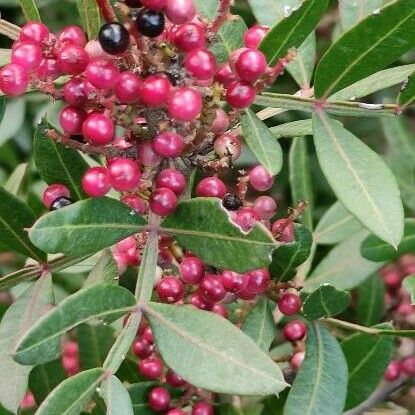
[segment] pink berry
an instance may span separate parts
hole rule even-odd
[[[268,196],[259,196],[254,202],[253,208],[261,220],[265,220],[270,219],[276,214],[277,206],[277,204],[273,198]]]
[[[85,83],[85,81],[79,78],[73,78],[66,83],[63,89],[64,99],[69,105],[80,106],[84,105],[88,99],[88,95]]]
[[[173,23],[179,25],[190,22],[196,14],[196,9],[194,4],[192,0],[166,0],[166,8],[165,10],[167,18]]]
[[[294,225],[292,221],[285,219],[278,219],[272,226],[272,227],[271,231],[278,241],[286,243],[289,243],[294,241]]]
[[[267,63],[266,59],[264,55],[261,51],[254,49],[249,49],[243,52],[239,57],[235,65],[235,69],[241,80],[248,82],[254,82],[262,76],[265,72],[267,67]]]
[[[133,343],[132,347],[132,351],[137,357],[141,359],[145,359],[149,357],[152,353],[153,351],[153,347],[146,340],[142,339],[138,339]]]
[[[98,58],[109,57],[112,56],[108,54],[103,50],[101,45],[98,40],[90,40],[85,46],[85,50],[90,58]]]
[[[104,145],[109,144],[112,140],[114,135],[115,129],[113,121],[105,115],[97,113],[91,113],[86,119],[83,124],[82,129],[82,133],[86,140],[90,143],[96,145]]]
[[[244,287],[245,283],[245,276],[241,274],[228,270],[226,270],[221,273],[220,278],[222,284],[226,290],[227,291],[232,293],[236,293],[242,289]]]
[[[203,298],[204,298],[208,301],[215,302],[222,300],[225,296],[226,292],[220,280],[217,276],[210,274],[205,275],[205,276],[200,284],[199,291]]]
[[[163,157],[170,158],[174,158],[179,157],[182,153],[184,146],[184,138],[180,135],[176,133],[170,132],[164,132],[157,135],[153,140],[153,147],[156,153]]]
[[[127,104],[134,103],[138,101],[140,97],[140,93],[142,85],[142,81],[137,75],[132,72],[128,71],[124,71],[119,75],[117,84],[115,85],[114,92],[116,96],[120,103]]]
[[[156,379],[160,377],[162,373],[163,368],[163,364],[160,359],[154,357],[152,358],[147,358],[143,360],[139,363],[139,371],[141,375],[147,378],[152,379]]]
[[[251,230],[260,218],[254,210],[253,208],[249,207],[243,207],[237,211],[234,216],[233,221],[242,228],[243,231],[247,232]]]
[[[151,211],[156,214],[160,216],[165,216],[173,213],[176,208],[177,204],[177,197],[173,191],[167,188],[157,188],[152,194],[149,201],[149,206]]]
[[[232,52],[229,59],[229,63],[231,70],[236,72],[236,68],[235,67],[237,62],[242,54],[250,49],[243,47],[237,49]],[[236,76],[239,81],[239,78],[237,74],[236,75]]]
[[[173,118],[179,121],[190,121],[196,118],[200,115],[202,108],[203,104],[202,99],[200,93],[192,88],[186,87],[182,87],[175,90],[171,95],[169,99],[168,106],[169,115]]]
[[[126,158],[119,157],[111,162],[108,169],[109,171],[111,184],[114,189],[118,191],[131,191],[135,189],[139,184],[141,176],[141,172],[136,162],[130,159]]]
[[[249,173],[249,181],[251,185],[255,190],[260,191],[265,191],[270,190],[274,183],[274,178],[263,166],[259,165],[252,169]]]
[[[21,41],[31,41],[37,43],[41,43],[48,40],[49,35],[49,31],[46,25],[42,23],[35,21],[29,21],[21,28],[20,32],[19,37]]]
[[[85,73],[85,77],[91,84],[100,89],[108,90],[113,88],[116,84],[118,80],[119,71],[116,65],[111,61],[104,59],[96,59],[89,62],[86,68]]]
[[[49,78],[54,79],[58,77],[60,73],[60,71],[58,67],[56,59],[48,58],[42,58],[42,59],[39,66],[37,67],[36,72],[36,76],[41,80],[45,80]]]
[[[401,361],[401,371],[409,376],[415,376],[415,356],[411,356],[406,358]]]
[[[298,352],[293,355],[290,361],[290,365],[295,369],[298,370],[301,366],[304,360],[305,356],[305,352],[303,350],[302,352]]]
[[[61,197],[70,198],[70,192],[68,188],[64,185],[60,184],[52,184],[46,188],[43,194],[42,199],[44,206],[49,209],[53,203],[57,199]]]
[[[58,35],[57,39],[60,45],[68,44],[72,44],[83,47],[86,45],[87,41],[85,33],[81,27],[75,25],[71,25],[64,28]]]
[[[19,96],[25,92],[29,83],[29,77],[27,72],[25,68],[19,65],[15,64],[9,64],[0,69],[0,89],[5,95],[12,96]]]
[[[221,180],[216,177],[212,176],[213,177],[208,177],[204,179],[199,182],[196,188],[196,192],[197,196],[202,197],[216,197],[221,199],[225,196],[227,192],[227,188],[225,184]]]
[[[34,43],[24,42],[19,42],[19,44],[13,48],[11,55],[11,63],[19,65],[29,71],[36,69],[40,64],[42,60],[42,51],[39,45]]]
[[[167,389],[166,389],[162,387],[157,387],[153,389],[152,389],[149,395],[148,402],[150,408],[154,411],[161,412],[161,411],[165,411],[169,408],[171,399],[170,394]]]
[[[287,316],[290,316],[296,314],[301,310],[302,302],[300,298],[297,294],[289,292],[285,292],[281,297],[278,302],[278,306],[281,313]]]
[[[189,23],[181,26],[175,31],[174,36],[174,43],[181,51],[185,52],[189,52],[193,50],[199,49],[204,47],[206,42],[205,35],[205,30],[199,26],[193,23]]]
[[[195,403],[192,409],[191,415],[214,415],[214,411],[213,406],[206,402],[201,402],[203,401]]]
[[[191,294],[189,298],[189,304],[190,304],[195,307],[202,310],[208,310],[211,308],[212,304],[204,298],[202,296],[200,293],[196,292],[196,293]]]
[[[154,338],[151,327],[149,326],[148,326],[144,328],[142,335],[143,339],[144,339],[150,344],[154,344]]]
[[[401,371],[401,367],[400,363],[396,360],[392,360],[389,364],[386,370],[384,375],[385,379],[386,380],[390,382],[395,380],[400,377]]]
[[[34,396],[31,392],[27,392],[23,398],[20,404],[20,408],[23,409],[28,409],[33,408],[36,404],[36,402]]]
[[[306,334],[307,330],[307,327],[302,321],[298,320],[293,320],[286,325],[283,330],[284,337],[289,341],[293,342],[298,341],[303,339]]]
[[[219,303],[212,305],[211,312],[212,312],[227,319],[229,314],[227,308],[222,304],[217,304]]]
[[[184,386],[185,384],[186,386],[186,381],[170,369],[169,369],[167,373],[166,374],[166,383],[171,386],[175,388]]]
[[[215,117],[212,123],[211,127],[213,134],[217,135],[222,134],[226,131],[228,130],[230,123],[229,117],[228,116],[224,110],[218,107],[215,111]]]
[[[247,280],[248,278],[245,288],[248,291],[256,295],[264,293],[267,289],[269,285],[270,281],[270,274],[266,268],[261,268],[263,269],[259,269],[251,271],[246,274]]]
[[[165,414],[168,415],[186,415],[186,413],[182,410],[178,408],[174,408],[170,410]]]
[[[60,124],[65,134],[74,135],[78,135],[81,133],[84,120],[86,116],[85,112],[81,109],[76,107],[70,106],[66,106],[61,110],[60,115]]]
[[[147,208],[146,204],[144,200],[138,196],[134,195],[124,195],[121,199],[121,201],[135,211],[140,214],[144,214],[147,212]]]
[[[140,161],[143,166],[153,167],[157,165],[161,160],[161,158],[154,150],[152,143],[148,142],[146,142],[139,145],[139,155]]]
[[[147,8],[153,10],[160,11],[164,9],[166,5],[166,0],[141,0],[142,5]]]
[[[144,103],[150,106],[156,107],[165,105],[168,99],[172,86],[169,80],[165,76],[157,75],[151,75],[145,79],[141,87],[141,98]]]
[[[132,248],[136,248],[137,246],[137,242],[135,236],[130,236],[118,242],[115,246],[115,250],[120,253],[125,253]]]
[[[254,87],[250,84],[246,82],[240,81],[242,82],[234,82],[227,86],[226,99],[229,104],[233,107],[237,109],[243,109],[248,107],[252,105],[255,99],[256,93]]]
[[[215,76],[215,79],[226,87],[239,79],[237,76],[233,71],[230,66],[229,63],[225,63],[219,68]]]
[[[80,372],[80,366],[78,357],[73,357],[63,356],[62,359],[62,365],[66,372],[69,376],[73,376]]]
[[[189,257],[184,257],[179,267],[180,274],[181,278],[185,283],[197,285],[201,282],[204,276],[205,272],[205,268],[203,262],[197,257],[191,256]]]
[[[202,80],[206,80],[210,79],[215,75],[216,69],[216,59],[212,52],[204,49],[199,49],[190,52],[187,54],[184,62],[184,65],[187,71],[196,78]]]
[[[103,167],[98,166],[89,168],[83,177],[82,182],[82,187],[84,191],[88,196],[93,197],[101,197],[106,195],[109,191],[111,187],[109,173],[107,169]]]
[[[178,278],[174,277],[165,277],[159,281],[156,287],[156,290],[160,300],[164,302],[171,303],[175,303],[183,299],[184,291],[184,286],[182,282]]]
[[[64,73],[71,75],[76,75],[82,73],[85,69],[89,61],[89,57],[85,50],[81,47],[76,45],[70,44],[66,44],[57,54],[57,61],[59,69]]]
[[[219,157],[230,157],[233,161],[237,160],[240,156],[242,151],[242,144],[240,138],[237,134],[231,132],[229,133],[225,133],[217,137],[214,143],[214,150]]]
[[[401,286],[402,282],[402,276],[400,271],[396,266],[391,264],[392,265],[385,266],[380,272],[382,278],[388,290],[393,291],[397,289]]]
[[[244,42],[246,47],[249,48],[254,49],[258,48],[261,42],[269,30],[269,28],[262,26],[261,26],[257,24],[247,30],[244,35]]]
[[[186,187],[186,179],[183,174],[179,171],[174,169],[165,169],[160,171],[156,177],[155,183],[157,187],[164,187],[169,189],[173,191],[178,196],[182,194]]]

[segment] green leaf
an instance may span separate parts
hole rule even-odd
[[[283,124],[269,128],[276,138],[284,138],[282,137],[293,138],[302,137],[308,135],[313,135],[312,119],[303,120],[295,121]]]
[[[85,199],[85,194],[82,189],[81,184],[82,177],[89,166],[80,154],[75,150],[69,148],[65,148],[62,144],[58,143],[47,136],[46,131],[54,129],[53,126],[44,120],[36,129],[34,139],[33,149],[36,168],[41,177],[47,184],[60,183],[66,185],[70,190],[72,199],[76,200]]]
[[[20,404],[21,400],[26,393],[29,375],[32,367],[28,366],[23,366],[13,360],[13,353],[17,344],[26,332],[42,315],[48,311],[53,303],[52,284],[51,274],[40,278],[23,293],[8,309],[4,315],[0,325],[0,371],[5,375],[0,378],[0,402],[6,408],[15,413]],[[60,348],[60,344],[54,342],[53,347],[55,350]]]
[[[327,97],[336,92],[384,68],[415,46],[415,0],[397,0],[379,11],[379,13],[372,14],[359,23],[352,29],[343,34],[329,49],[320,61],[315,76],[315,94],[317,98]]]
[[[252,340],[226,319],[211,313],[188,307],[169,305],[157,303],[150,303],[145,310],[145,314],[149,319],[154,333],[157,346],[166,364],[193,385],[215,392],[242,395],[267,395],[280,392],[287,386],[279,368]],[[186,359],[183,358],[183,351],[186,351]]]
[[[58,306],[53,309],[34,325],[30,329],[21,340],[17,347],[15,355],[15,360],[23,364],[38,364],[47,362],[56,358],[60,355],[60,350],[51,349],[51,345],[65,333],[78,325],[94,318],[103,318],[110,315],[122,315],[132,310],[136,304],[134,296],[125,288],[111,284],[99,284],[79,291],[60,302]]]
[[[37,21],[41,21],[40,15],[38,9],[36,5],[35,0],[18,0],[18,2],[20,6],[27,21],[35,20]]]
[[[328,330],[318,323],[314,323],[313,325],[309,325],[306,344],[306,354],[305,359],[299,370],[288,396],[284,411],[284,415],[296,415],[300,414],[315,415],[338,415],[342,414],[347,390],[347,365],[341,349],[336,339],[332,336]]]
[[[106,249],[102,251],[102,252],[96,264],[88,276],[87,280],[85,282],[84,287],[89,287],[89,286],[105,282],[106,283],[117,283],[119,276],[117,265],[110,249]]]
[[[274,0],[271,2],[267,0],[247,0],[257,21],[262,25],[266,26],[271,27],[285,18],[289,16],[289,14],[300,6],[302,0],[287,0],[283,1],[279,0]]]
[[[403,287],[410,293],[411,297],[411,304],[415,304],[415,275],[411,275],[404,278],[403,283]]]
[[[0,97],[0,122],[1,122],[5,113],[6,107],[6,99],[4,97]],[[6,63],[8,63],[10,62],[10,58],[9,58]]]
[[[23,181],[27,171],[28,165],[27,163],[22,163],[17,166],[8,179],[5,185],[5,189],[12,194],[16,196],[17,196],[22,186]]]
[[[252,310],[247,315],[242,326],[242,331],[251,338],[263,351],[268,353],[270,347],[276,335],[276,325],[273,316],[273,309],[275,309],[275,304],[265,298],[261,298]]]
[[[267,58],[269,65],[275,65],[278,60],[286,55],[291,48],[297,48],[301,45],[316,26],[327,7],[327,0],[305,0],[300,8],[294,12],[271,29],[261,43],[260,48]]]
[[[134,415],[155,415],[156,413],[149,407],[148,402],[148,396],[151,390],[156,386],[157,386],[157,382],[150,381],[146,382],[142,382],[130,385],[129,385],[127,389],[130,395],[132,402],[133,407]]]
[[[357,302],[356,306],[357,320],[358,323],[364,326],[372,326],[380,322],[384,312],[384,302],[385,286],[379,275],[375,273],[358,287]]]
[[[303,315],[310,320],[315,320],[324,317],[334,316],[341,313],[343,311],[349,306],[351,299],[349,292],[338,290],[330,284],[323,284],[306,297],[303,303]]]
[[[56,388],[52,392],[45,400],[36,412],[36,415],[55,415],[59,414],[72,415],[79,415],[94,393],[96,389],[103,379],[105,374],[102,368],[95,368],[80,373],[67,379]]]
[[[406,107],[412,104],[415,100],[415,74],[412,74],[412,75],[405,84],[402,88],[399,95],[398,100],[399,106],[400,104],[401,109]]]
[[[295,238],[294,242],[281,245],[272,255],[272,261],[269,269],[273,278],[279,281],[286,281],[294,277],[296,273],[296,268],[305,262],[310,255],[313,242],[312,234],[306,227],[299,224],[295,224],[294,233]]]
[[[219,0],[212,0],[208,1],[204,0],[193,0],[193,2],[197,8],[198,12],[211,21],[216,17],[218,9],[219,4]]]
[[[31,209],[26,204],[0,186],[0,235],[1,233],[0,249],[9,251],[13,250],[37,260],[41,262],[46,258],[45,254],[34,246],[29,240],[26,229],[32,226],[36,219],[35,215]]]
[[[247,145],[257,159],[268,171],[273,176],[279,173],[282,167],[283,162],[282,155],[282,150],[280,145],[264,122],[260,120],[252,110],[246,109],[244,114],[241,118],[241,125],[244,138]]]
[[[374,235],[369,235],[363,242],[361,248],[361,253],[363,257],[369,260],[377,262],[390,261],[394,260],[407,253],[415,252],[415,219],[405,219],[405,225],[404,236],[401,242],[398,246],[397,250],[392,246],[386,243]]]
[[[336,202],[327,210],[316,227],[314,237],[315,242],[322,245],[333,245],[343,241],[356,233],[362,229],[361,223],[350,213],[344,208],[340,202]]]
[[[300,217],[300,221],[311,230],[313,227],[313,207],[314,203],[313,198],[313,192],[309,157],[307,149],[307,141],[302,138],[295,138],[290,148],[289,158],[290,180],[292,196],[292,200],[294,205],[301,201],[306,201],[308,205],[305,211]]]
[[[373,93],[390,87],[398,84],[408,78],[408,77],[415,69],[415,64],[410,64],[386,69],[369,76],[352,84],[330,96],[329,101],[354,99],[367,96]]]
[[[82,25],[86,32],[89,40],[97,38],[101,24],[100,13],[96,0],[76,0],[76,4],[80,17],[81,17]]]
[[[368,15],[373,12],[382,7],[382,0],[345,0],[343,1],[339,1],[339,11],[340,23],[342,31],[346,31],[362,20]]]
[[[134,415],[132,402],[129,394],[127,390],[121,382],[115,375],[111,375],[103,382],[104,392],[104,398],[106,403],[107,409],[106,415]]]
[[[336,246],[328,253],[312,272],[309,278],[305,281],[304,290],[309,293],[322,284],[328,283],[341,290],[348,290],[357,286],[382,266],[382,263],[371,262],[363,258],[360,253],[360,245],[367,235],[367,231],[360,231],[353,235]]]
[[[59,210],[48,213],[41,217],[31,229],[29,235],[32,243],[50,253],[62,253],[74,256],[81,256],[94,253],[142,230],[146,223],[144,219],[122,203],[110,198],[94,198],[78,202]]]
[[[349,337],[342,342],[341,346],[347,362],[349,372],[348,383],[348,388],[345,409],[349,409],[354,407],[368,398],[384,376],[385,371],[391,359],[394,346],[394,337],[375,336],[359,333]],[[388,329],[392,329],[392,325],[384,324],[378,327]]]
[[[313,118],[314,132],[314,138],[318,159],[324,174],[335,194],[344,207],[349,211],[365,226],[382,239],[394,245],[398,245],[403,236],[403,228],[404,214],[398,186],[392,173],[377,154],[351,133],[344,128],[341,123],[331,119],[322,112],[315,114]],[[382,186],[378,186],[381,181]]]
[[[174,234],[182,248],[191,249],[193,253],[199,256],[210,265],[240,272],[244,272],[263,267],[269,264],[271,260],[271,253],[278,246],[272,236],[263,226],[257,225],[248,233],[244,233],[236,226],[232,224],[227,213],[222,207],[219,200],[215,198],[197,198],[180,203],[175,212],[164,220],[161,225],[162,231]]]
[[[11,49],[7,49],[1,48],[0,51],[0,67],[2,67],[9,63],[11,59]],[[0,111],[0,122],[5,108],[4,100],[3,98],[0,98],[0,107],[2,107],[2,109]]]

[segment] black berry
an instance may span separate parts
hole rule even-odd
[[[129,7],[132,8],[141,8],[142,6],[142,4],[140,0],[124,0],[125,4]]]
[[[227,193],[223,199],[222,203],[224,207],[228,210],[235,211],[242,207],[242,202],[240,198],[236,195],[231,193]]]
[[[165,26],[165,18],[163,14],[159,12],[146,9],[141,10],[136,19],[137,27],[138,31],[144,36],[148,37],[153,38],[157,37],[163,33]]]
[[[69,198],[63,197],[58,197],[52,204],[51,203],[50,210],[57,210],[63,208],[72,204],[72,202]]]
[[[122,53],[126,51],[129,45],[129,33],[125,27],[119,23],[113,22],[115,23],[107,23],[102,26],[100,30],[98,39],[100,44],[104,51],[110,54],[116,55]]]

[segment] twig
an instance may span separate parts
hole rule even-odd
[[[2,19],[0,19],[0,33],[8,37],[13,40],[17,40],[19,37],[20,31],[20,27],[13,24]]]
[[[212,41],[213,39],[219,31],[222,26],[228,18],[229,14],[230,14],[231,0],[221,0],[217,16],[216,17],[210,24],[207,31],[207,37],[209,41]]]
[[[116,22],[119,20],[118,19],[112,7],[111,3],[107,0],[96,0],[96,2],[105,21],[110,22]]]

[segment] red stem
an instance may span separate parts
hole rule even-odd
[[[108,22],[117,22],[118,20],[116,15],[109,1],[110,0],[96,0],[96,2],[105,21]]]
[[[222,26],[228,18],[229,14],[230,14],[231,0],[221,0],[219,8],[218,13],[214,21],[211,22],[208,28],[208,34],[207,36],[209,40],[212,40],[213,38],[218,32]]]

